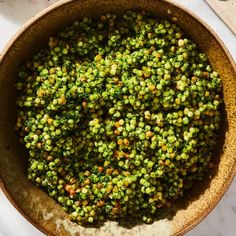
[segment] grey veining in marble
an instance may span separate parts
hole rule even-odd
[[[229,189],[229,190],[217,206],[206,219],[190,232],[186,235],[191,236],[232,236],[236,235],[236,178]],[[24,22],[44,8],[58,1],[56,0],[0,0],[0,52],[4,46]],[[36,229],[19,214],[9,202],[0,189],[0,236],[43,236],[43,234]],[[205,21],[212,27],[226,45],[236,61],[236,38],[233,34],[224,24],[203,0],[175,0],[175,2],[181,3],[193,11],[197,15],[201,17]]]

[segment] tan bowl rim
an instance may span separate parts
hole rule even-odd
[[[5,56],[9,52],[11,48],[15,43],[20,35],[26,31],[29,27],[37,22],[42,17],[48,14],[52,11],[60,7],[65,4],[72,2],[74,0],[60,0],[59,2],[55,3],[48,7],[42,10],[23,24],[15,34],[11,38],[7,43],[0,54],[0,63],[2,62]],[[217,34],[207,23],[194,13],[186,7],[179,3],[173,2],[173,0],[162,0],[162,1],[172,5],[180,9],[192,17],[200,23],[216,40],[224,51],[232,65],[235,75],[236,73],[236,64],[231,54],[223,42]],[[211,211],[212,211],[222,198],[230,186],[233,180],[236,175],[236,165],[233,172],[228,176],[228,180],[226,185],[225,185],[220,193],[214,200],[210,207],[208,208],[194,221],[187,225],[180,231],[175,234],[177,235],[182,235],[188,232],[200,223],[203,219],[207,217]],[[38,223],[28,216],[16,202],[5,186],[3,179],[0,172],[0,187],[7,198],[10,202],[23,217],[36,228],[46,235],[54,235],[42,227],[38,225]]]

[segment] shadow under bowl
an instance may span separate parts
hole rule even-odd
[[[234,62],[226,48],[212,30],[203,22],[187,10],[169,0],[164,1],[148,0],[82,0],[78,1],[63,0],[43,11],[26,23],[6,47],[0,59],[0,184],[7,197],[23,216],[44,233],[48,235],[64,236],[69,235],[110,235],[143,235],[147,236],[152,235],[161,236],[180,235],[188,231],[201,221],[216,205],[228,188],[235,174],[236,167],[236,70]],[[114,12],[118,14],[128,10],[140,10],[142,9],[151,12],[159,18],[165,18],[171,21],[174,19],[188,37],[194,40],[200,50],[206,53],[214,70],[218,71],[223,82],[224,113],[218,144],[212,159],[216,165],[204,180],[195,184],[193,188],[189,191],[169,210],[162,212],[161,218],[150,225],[139,223],[130,225],[109,221],[100,227],[83,227],[69,221],[67,215],[59,205],[45,193],[27,180],[27,154],[24,148],[19,144],[14,128],[16,113],[16,92],[14,86],[19,65],[27,61],[44,45],[48,38],[75,20],[84,16],[97,16],[106,12]]]

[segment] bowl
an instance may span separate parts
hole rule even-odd
[[[162,236],[180,235],[188,231],[200,222],[216,205],[228,188],[236,172],[236,68],[234,62],[226,48],[214,32],[203,22],[187,10],[171,1],[143,0],[64,0],[46,9],[27,22],[5,48],[0,58],[0,168],[0,184],[4,192],[10,201],[25,218],[41,231],[48,235],[96,235],[143,235],[147,236],[151,235]],[[223,82],[223,90],[222,95],[224,100],[223,117],[218,143],[212,159],[215,164],[203,181],[195,183],[194,187],[190,190],[169,209],[161,212],[159,219],[152,224],[148,225],[141,223],[129,221],[125,223],[108,221],[99,227],[83,227],[69,221],[68,216],[60,206],[44,192],[27,180],[27,152],[19,143],[14,128],[16,113],[16,92],[14,86],[19,65],[30,59],[48,39],[52,35],[76,19],[86,16],[96,16],[106,12],[121,13],[129,9],[136,10],[144,10],[152,12],[159,18],[165,18],[175,22],[181,27],[187,36],[195,41],[200,50],[206,53],[214,69],[218,71]]]

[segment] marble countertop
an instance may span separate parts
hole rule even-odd
[[[186,234],[189,236],[231,236],[235,234],[236,230],[236,178],[227,192],[215,209],[211,212],[207,218],[190,232]],[[15,33],[24,22],[41,10],[50,5],[58,1],[59,0],[0,0],[0,52],[7,42]],[[40,232],[21,216],[9,202],[0,189],[0,236],[40,236],[44,235]],[[231,53],[236,62],[236,36],[231,32],[214,12],[210,8],[204,0],[172,0],[181,3],[191,10],[211,26],[220,37]]]

